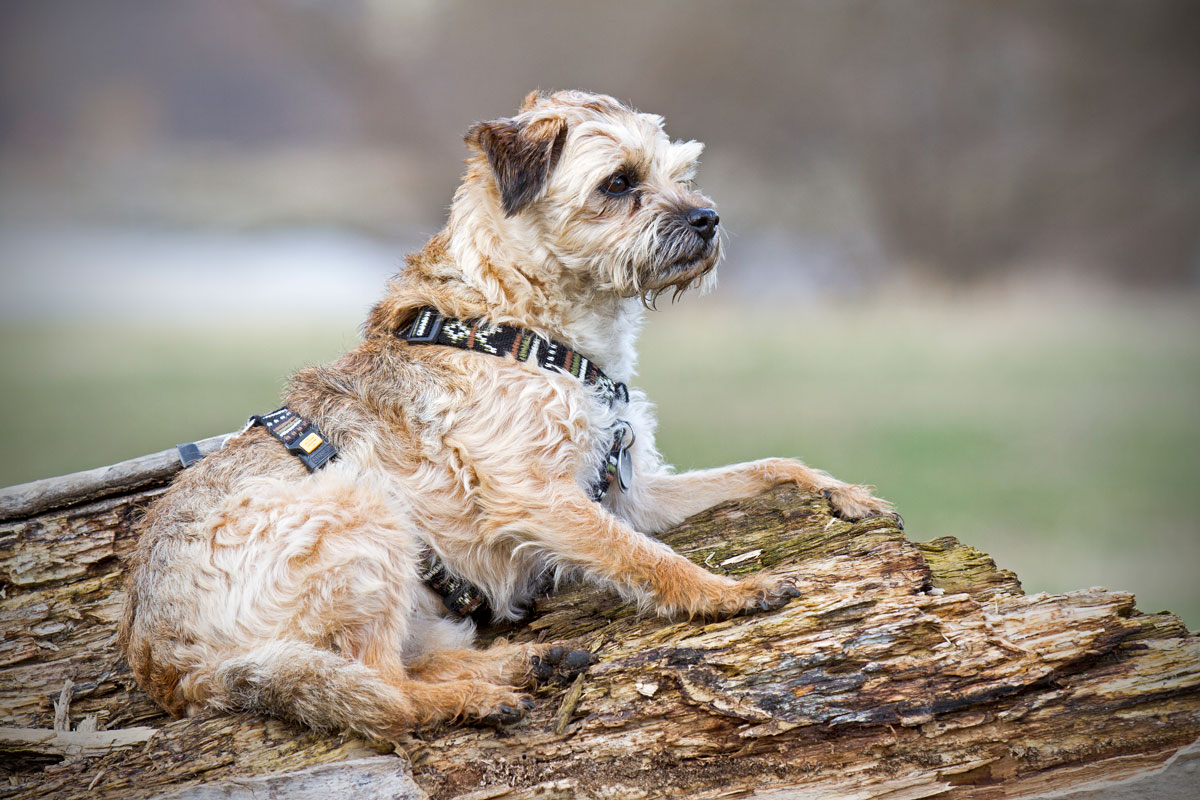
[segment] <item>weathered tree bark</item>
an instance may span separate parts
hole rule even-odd
[[[106,492],[90,483],[81,503],[59,486],[53,503],[35,503],[28,484],[0,501],[0,662],[0,796],[134,798],[327,797],[538,798],[1018,798],[1060,790],[1079,800],[1121,796],[1166,797],[1195,785],[1200,751],[1182,749],[1200,737],[1200,642],[1172,614],[1141,615],[1129,594],[1093,589],[1056,596],[1023,594],[1015,575],[997,568],[989,557],[950,538],[915,545],[885,519],[850,524],[830,517],[825,501],[787,488],[702,513],[663,536],[676,549],[711,569],[735,575],[766,568],[795,575],[804,595],[778,612],[718,622],[670,621],[643,616],[605,592],[582,586],[545,599],[531,622],[484,635],[571,640],[596,652],[600,662],[571,686],[543,689],[529,718],[505,730],[450,727],[414,733],[395,748],[308,732],[278,721],[225,716],[169,720],[134,685],[114,643],[122,600],[121,565],[134,544],[129,523],[167,478],[159,454],[154,478],[132,480],[140,465],[122,464],[123,483]],[[1090,783],[1128,779],[1126,788],[1085,789]]]

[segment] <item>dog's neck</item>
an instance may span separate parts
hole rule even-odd
[[[579,270],[573,272],[559,262],[524,221],[506,216],[495,197],[477,188],[487,183],[467,180],[456,195],[446,227],[428,242],[423,250],[408,257],[408,267],[392,281],[388,295],[373,310],[364,328],[369,336],[396,331],[422,307],[431,305],[445,314],[461,318],[482,318],[531,330],[541,336],[565,343],[591,360],[615,381],[629,382],[636,368],[636,340],[642,326],[644,307],[638,298],[622,297],[613,289],[599,288]]]
[[[636,366],[636,339],[642,324],[644,308],[637,298],[622,297],[611,289],[596,288],[588,278],[563,266],[523,221],[506,216],[491,197],[475,197],[468,191],[457,195],[444,235],[447,263],[442,264],[441,290],[457,293],[470,314],[526,328],[546,337],[564,342],[596,363],[616,381],[629,381]],[[458,314],[454,308],[439,308],[447,313]]]

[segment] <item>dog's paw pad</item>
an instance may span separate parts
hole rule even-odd
[[[554,666],[537,656],[533,656],[530,660],[530,670],[533,680],[537,683],[546,683],[553,679],[554,673]]]
[[[531,676],[536,683],[545,683],[551,681],[554,675],[554,670],[553,665],[536,656],[530,658],[530,670]]]
[[[530,661],[532,679],[539,685],[554,683],[559,684],[568,684],[580,674],[588,669],[595,659],[590,650],[570,649],[560,646],[553,646],[545,651],[541,656],[531,656]]]
[[[562,665],[564,670],[576,673],[585,669],[590,666],[593,661],[593,656],[589,651],[583,650],[572,650],[563,658]]]
[[[515,724],[525,717],[528,712],[533,708],[533,702],[527,698],[523,698],[515,705],[501,704],[490,713],[478,719],[480,725],[492,727],[500,727]]]

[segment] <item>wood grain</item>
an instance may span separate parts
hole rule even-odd
[[[595,651],[600,661],[574,686],[541,689],[529,719],[502,731],[451,727],[414,733],[393,747],[310,733],[281,722],[229,715],[168,720],[132,683],[113,641],[122,598],[121,564],[133,545],[129,522],[160,489],[154,488],[63,507],[0,525],[0,726],[51,730],[55,700],[66,678],[74,681],[69,718],[97,717],[101,731],[151,725],[159,732],[137,747],[64,756],[11,748],[5,752],[0,797],[208,797],[198,787],[260,788],[341,786],[371,758],[359,784],[363,798],[399,780],[408,762],[418,788],[404,796],[436,798],[641,798],[678,797],[1015,798],[1153,773],[1182,748],[1200,738],[1200,641],[1170,614],[1142,615],[1126,593],[1095,588],[1061,595],[1023,594],[1018,579],[978,550],[948,538],[916,545],[885,519],[848,523],[831,517],[824,500],[787,488],[706,511],[666,534],[664,540],[696,562],[733,576],[767,568],[794,576],[804,594],[778,612],[723,621],[670,621],[641,615],[603,591],[580,585],[543,599],[528,623],[484,632],[484,637],[568,640]]]

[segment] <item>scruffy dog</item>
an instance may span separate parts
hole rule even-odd
[[[763,572],[737,582],[694,565],[651,536],[720,501],[751,496],[784,482],[827,495],[836,513],[850,519],[891,512],[887,502],[793,460],[778,458],[675,475],[655,449],[653,409],[642,394],[623,385],[635,372],[635,343],[645,306],[665,290],[678,292],[709,281],[721,254],[717,212],[692,185],[701,143],[669,141],[659,117],[637,112],[604,95],[564,92],[529,95],[516,116],[477,124],[465,135],[472,154],[445,228],[406,264],[364,323],[364,342],[332,364],[297,372],[285,397],[286,409],[315,426],[304,451],[323,439],[336,448],[336,458],[312,471],[266,427],[252,426],[178,478],[147,512],[131,568],[121,642],[140,685],[176,716],[210,708],[258,710],[313,726],[387,739],[418,726],[449,720],[515,721],[530,706],[517,687],[587,663],[547,644],[495,644],[485,651],[473,649],[474,622],[483,600],[495,619],[517,619],[545,576],[577,576],[609,587],[662,615],[719,616],[778,608],[797,594],[790,583]]]

